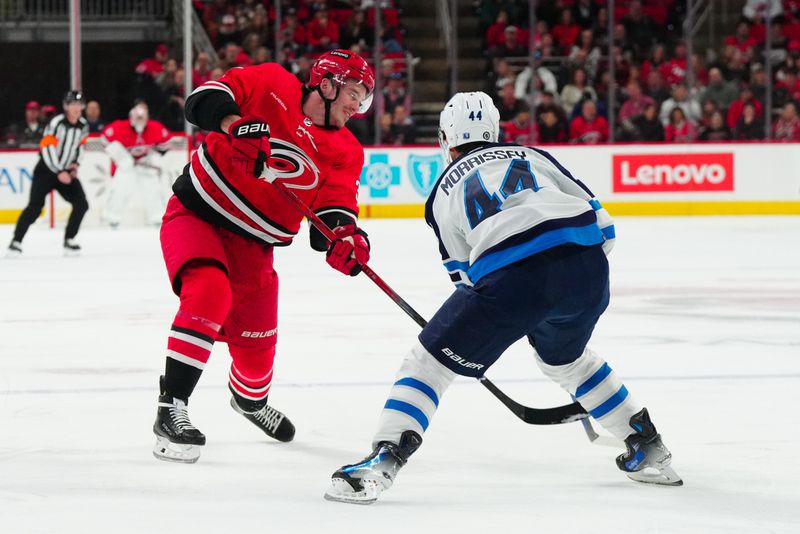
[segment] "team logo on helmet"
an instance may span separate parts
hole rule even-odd
[[[271,137],[270,142],[271,152],[269,160],[270,171],[289,188],[305,190],[312,190],[318,185],[320,172],[310,157],[299,147],[289,142]]]

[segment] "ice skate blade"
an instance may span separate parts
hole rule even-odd
[[[158,435],[156,444],[153,450],[153,454],[158,460],[180,463],[195,463],[199,459],[200,453],[200,446],[188,444],[179,444],[170,442],[167,438]]]
[[[658,469],[649,467],[637,472],[626,473],[629,478],[637,482],[659,485],[672,486],[683,486],[683,479],[670,467],[663,467]]]
[[[3,256],[7,259],[15,259],[21,257],[22,253],[18,251],[12,250],[8,250]]]
[[[359,492],[354,491],[348,482],[342,479],[334,478],[331,481],[333,486],[327,490],[324,496],[325,500],[350,504],[367,505],[372,504],[376,502],[381,492],[381,486],[377,483],[373,481],[364,481],[364,490]]]
[[[64,249],[64,257],[70,257],[74,258],[76,257],[80,257],[80,251],[72,250],[68,249]]]

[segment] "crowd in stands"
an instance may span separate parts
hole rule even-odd
[[[275,3],[267,0],[194,0],[194,6],[211,40],[215,53],[200,52],[195,54],[191,68],[193,88],[220,77],[231,67],[255,65],[267,62],[278,62],[303,82],[307,81],[312,63],[319,54],[329,49],[343,48],[355,51],[371,62],[376,41],[374,0],[283,0],[278,40],[275,34]],[[381,49],[382,98],[376,98],[368,115],[354,117],[347,125],[364,145],[375,141],[375,112],[380,115],[380,138],[382,144],[414,144],[416,128],[410,116],[410,93],[407,83],[404,34],[399,11],[393,0],[381,0],[381,31],[377,41]],[[180,47],[158,44],[151,57],[142,59],[131,74],[133,101],[141,100],[148,104],[151,117],[158,120],[173,132],[184,132],[184,113],[186,65],[182,64]],[[48,115],[60,114],[60,106],[41,106],[36,102],[29,102],[21,121],[4,129],[2,139],[7,146],[35,146]],[[99,104],[95,102],[87,106],[86,115],[97,112],[99,121]],[[204,134],[200,131],[196,141],[202,140]]]
[[[534,28],[528,28],[528,3],[521,0],[478,0],[476,6],[484,37],[488,66],[487,92],[495,97],[507,141],[530,143],[604,143],[611,138],[609,119],[613,113],[615,142],[665,142],[750,141],[766,139],[765,122],[768,84],[766,62],[772,67],[773,80],[770,139],[800,142],[800,79],[800,0],[747,0],[734,33],[726,36],[715,51],[689,54],[687,44],[681,40],[687,4],[681,0],[616,0],[614,13],[609,15],[606,0],[538,0]],[[614,61],[614,102],[611,110],[607,109],[610,81],[609,42]],[[772,41],[768,55],[765,51],[767,31]],[[611,36],[608,30],[609,16],[613,17]],[[528,60],[531,42],[533,46],[532,62]],[[529,96],[533,93],[532,114]]]

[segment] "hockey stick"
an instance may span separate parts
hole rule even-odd
[[[486,377],[482,377],[477,380],[482,384],[520,419],[529,424],[545,425],[566,423],[587,418],[588,414],[578,402],[551,408],[541,409],[524,406],[511,399],[506,395]],[[281,183],[273,181],[270,183],[330,241],[337,239],[333,231],[309,208],[292,192]],[[421,327],[425,328],[427,321],[421,316],[401,297],[366,264],[361,264],[362,272],[371,280],[394,302]]]
[[[612,447],[616,448],[625,447],[624,443],[620,440],[614,437],[598,434],[595,430],[588,417],[587,417],[580,420],[583,428],[590,442],[598,445]],[[572,396],[573,401],[577,402],[574,396]]]

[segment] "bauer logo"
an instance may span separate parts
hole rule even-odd
[[[656,154],[614,155],[612,160],[613,172],[613,191],[618,193],[637,192],[734,191],[734,170],[732,153],[700,153],[698,154]]]

